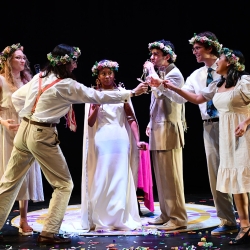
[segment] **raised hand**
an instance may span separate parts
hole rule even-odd
[[[153,76],[149,76],[148,78],[149,84],[151,87],[157,87],[163,83],[163,79],[162,81],[158,76],[151,75]]]
[[[178,89],[178,87],[174,85],[171,81],[165,80],[163,82],[165,88],[167,88],[174,91],[177,89]]]
[[[148,87],[147,83],[142,83],[138,84],[138,86],[134,89],[133,89],[135,93],[135,96],[141,95],[142,94],[146,92],[147,92],[148,88]]]
[[[143,66],[145,68],[149,71],[149,73],[154,70],[154,66],[152,62],[148,61],[146,61]]]

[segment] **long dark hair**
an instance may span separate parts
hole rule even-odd
[[[41,77],[45,77],[48,76],[52,71],[56,76],[58,78],[62,78],[60,79],[69,78],[75,79],[75,77],[73,73],[67,70],[67,65],[68,65],[72,62],[68,62],[65,64],[57,65],[53,66],[50,62],[47,62],[46,66],[41,70],[46,73]],[[60,44],[56,46],[51,53],[54,57],[60,56],[65,56],[65,54],[69,55],[73,53],[74,53],[74,48],[71,46],[64,44]]]
[[[220,81],[218,82],[217,87],[221,87],[226,80],[225,88],[230,88],[236,85],[239,79],[241,79],[241,76],[244,75],[249,75],[249,73],[245,71],[239,71],[235,69],[235,65],[234,64],[230,64],[228,68],[227,76],[226,78],[222,76],[221,77]],[[245,63],[245,59],[243,54],[239,51],[234,49],[232,53],[239,58],[239,61],[237,61],[241,64],[243,64]]]

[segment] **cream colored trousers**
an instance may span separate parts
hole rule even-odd
[[[213,198],[217,213],[217,216],[224,221],[226,225],[231,226],[236,226],[236,221],[232,195],[226,193],[222,193],[216,190],[217,175],[219,167],[219,122],[204,122],[203,126],[204,128],[203,134],[204,138],[204,143],[206,155],[207,164],[208,172],[210,187]]]
[[[156,182],[161,213],[161,218],[166,222],[170,221],[178,226],[186,226],[188,221],[187,214],[185,206],[184,187],[183,180],[183,171],[182,152],[182,148],[178,149],[168,150],[152,150],[151,152]]]
[[[45,220],[43,231],[54,233],[58,233],[66,210],[73,187],[72,179],[65,159],[59,145],[59,141],[57,135],[57,131],[55,127],[44,127],[30,124],[22,120],[14,141],[14,147],[6,170],[0,182],[0,229],[2,228],[11,210],[25,176],[35,158],[37,160],[46,178],[54,190],[50,201],[47,218]]]

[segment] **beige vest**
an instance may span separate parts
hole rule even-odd
[[[184,131],[183,127],[185,122],[184,113],[185,115],[184,104],[179,104],[173,101],[173,102],[165,96],[160,94],[157,99],[153,93],[151,94],[150,115],[150,122],[151,134],[149,140],[150,150],[167,150],[176,149],[184,147]],[[169,71],[166,75],[166,79],[171,80],[171,77],[174,77],[175,81],[179,83],[179,88],[184,84],[184,80],[182,75],[178,68],[175,67],[173,63],[168,66]]]

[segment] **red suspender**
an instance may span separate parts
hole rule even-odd
[[[47,85],[42,89],[41,84],[42,86],[42,81],[41,74],[40,72],[39,78],[39,82],[38,93],[36,99],[36,100],[33,107],[31,112],[34,113],[36,107],[39,99],[40,97],[43,93],[44,92],[48,89],[54,85],[58,82],[62,80],[63,79],[57,79],[51,83]]]

